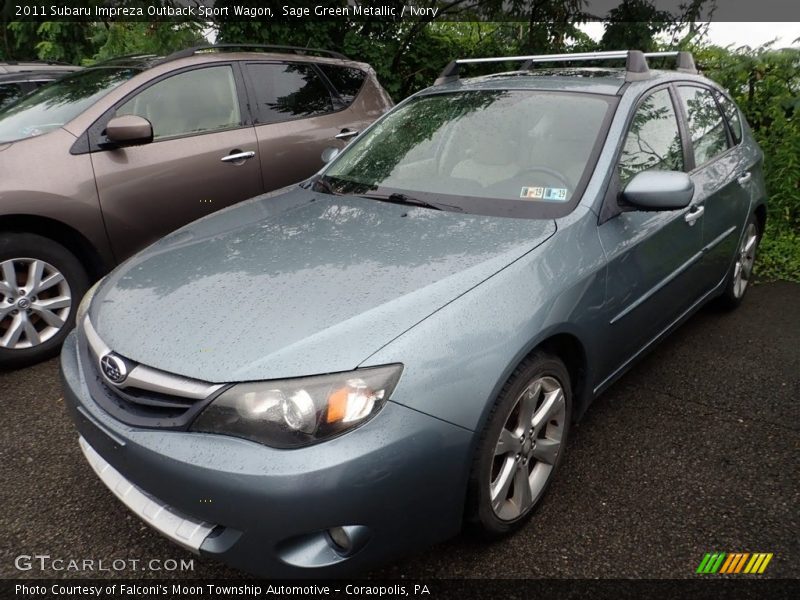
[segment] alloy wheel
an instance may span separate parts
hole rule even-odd
[[[566,421],[566,407],[563,389],[554,377],[545,376],[533,380],[517,398],[496,443],[490,479],[490,500],[493,511],[499,519],[508,521],[517,519],[526,513],[535,503],[544,490],[559,454]]]
[[[755,259],[758,237],[758,229],[755,223],[751,222],[747,225],[736,259],[734,270],[733,293],[736,298],[741,298],[744,294],[750,279]]]
[[[12,350],[30,348],[40,345],[57,335],[67,322],[72,304],[72,297],[70,287],[64,275],[50,263],[34,258],[15,258],[0,262],[0,348]]]

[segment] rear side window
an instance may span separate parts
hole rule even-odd
[[[363,85],[366,78],[366,73],[360,69],[348,67],[343,67],[324,64],[320,64],[319,67],[338,93],[341,99],[346,105],[350,105],[354,100]]]
[[[311,65],[296,63],[248,63],[247,68],[256,96],[258,123],[280,122],[302,117],[308,117],[334,111],[331,96],[325,84]]]
[[[723,95],[719,94],[717,98],[730,127],[734,143],[737,144],[742,141],[742,122],[738,108],[733,101]]]
[[[148,119],[153,127],[154,139],[209,132],[236,127],[242,123],[235,83],[231,67],[226,65],[192,70],[169,77],[152,85],[121,106],[117,111],[117,115],[136,115]]]
[[[643,101],[637,109],[627,136],[619,163],[619,172],[621,183],[625,184],[637,173],[647,170],[668,170],[683,171],[684,167],[682,147],[676,114],[668,90],[664,89],[654,92]]]
[[[695,163],[698,167],[712,160],[728,148],[728,141],[723,119],[711,92],[704,88],[685,86],[679,88],[679,95],[688,119],[689,132],[691,141],[694,148]]]

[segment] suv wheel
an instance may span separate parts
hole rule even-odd
[[[88,287],[88,278],[86,272],[74,255],[61,245],[45,237],[23,233],[3,234],[0,243],[0,367],[13,368],[35,363],[55,355],[74,324],[75,312],[82,296]]]
[[[571,417],[572,397],[568,371],[561,360],[543,352],[536,352],[519,366],[501,391],[480,441],[470,477],[466,516],[486,537],[497,537],[514,531],[522,526],[544,495],[560,462],[566,442]]]
[[[725,290],[721,298],[721,303],[725,308],[732,309],[738,307],[744,299],[745,293],[749,286],[756,257],[757,249],[762,235],[756,215],[751,215],[745,227],[744,233],[733,264],[729,273]]]

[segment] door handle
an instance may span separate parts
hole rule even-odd
[[[333,137],[336,139],[348,139],[358,135],[360,131],[354,130],[343,129],[339,134],[337,134]]]
[[[255,151],[233,151],[233,152],[219,159],[223,162],[229,163],[242,162],[251,158],[255,156]]]
[[[704,207],[696,205],[691,208],[691,209],[684,217],[685,221],[692,227],[698,219],[701,218],[704,213]]]
[[[752,172],[748,171],[743,173],[737,178],[737,182],[741,185],[743,186],[746,184],[750,181],[752,177]]]

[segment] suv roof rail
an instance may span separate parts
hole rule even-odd
[[[315,48],[281,45],[249,44],[217,44],[213,45],[200,45],[177,51],[165,57],[162,62],[166,62],[182,58],[187,58],[201,51],[212,50],[233,50],[254,49],[262,51],[274,50],[283,53],[293,53],[301,55],[315,54],[326,55],[336,59],[349,60],[346,56],[338,52]]]
[[[520,70],[528,70],[536,63],[594,61],[626,59],[626,81],[649,79],[650,75],[647,58],[666,57],[675,57],[677,70],[690,73],[697,73],[693,57],[690,52],[680,51],[651,52],[647,53],[637,50],[623,50],[621,51],[608,51],[573,53],[549,54],[505,57],[496,57],[461,59],[451,61],[444,69],[433,84],[440,85],[459,79],[460,66],[464,64],[517,62],[521,63]]]

